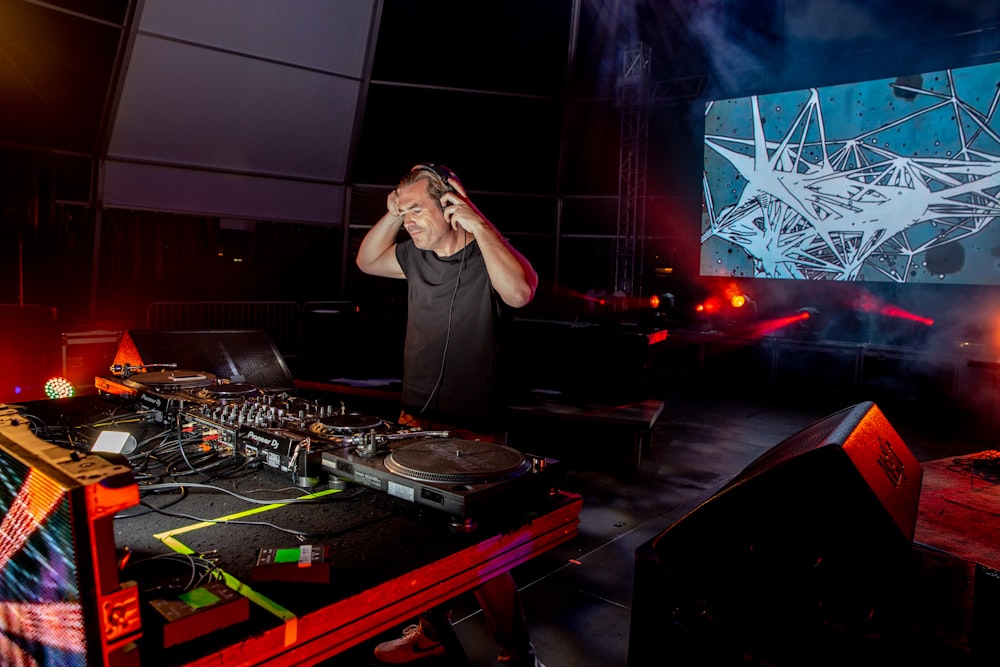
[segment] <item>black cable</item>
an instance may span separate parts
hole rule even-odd
[[[176,489],[199,489],[223,493],[252,504],[266,505],[275,504],[318,504],[327,500],[326,496],[315,498],[304,498],[300,497],[280,499],[258,499],[235,492],[216,485],[197,483],[165,483],[147,486],[142,489],[146,491],[161,492]]]
[[[438,377],[424,405],[419,412],[417,416],[422,416],[439,390],[445,370],[447,355],[451,337],[454,306],[456,302],[458,292],[463,271],[466,264],[466,256],[468,245],[468,233],[466,229],[465,234],[465,243],[462,250],[462,257],[452,296],[449,307],[446,335],[442,355],[441,365]]]
[[[153,506],[148,503],[140,501],[140,506],[146,507],[146,511],[133,512],[129,513],[123,512],[116,514],[114,518],[124,520],[143,516],[154,513],[180,503],[189,496],[188,490],[183,487],[179,489],[180,493],[168,503],[162,507]],[[140,490],[141,491],[149,487],[141,487]],[[155,491],[154,493],[160,493]]]
[[[293,535],[312,538],[327,538],[347,534],[362,527],[372,525],[379,522],[387,520],[401,513],[401,509],[393,510],[342,529],[322,532],[306,532],[280,526],[271,522],[239,520],[224,520],[198,517],[189,514],[170,512],[142,502],[141,503],[152,511],[167,517],[186,519],[200,523],[210,523],[218,525],[241,525],[267,527]]]
[[[949,470],[972,476],[978,477],[991,482],[996,482],[1000,481],[1000,454],[994,453],[983,453],[970,457],[960,457],[954,459],[949,467]]]
[[[137,582],[140,592],[146,594],[164,592],[180,593],[192,590],[212,580],[221,579],[221,572],[217,562],[198,554],[189,554],[169,553],[150,556],[145,558],[129,560],[119,568],[123,578]],[[171,583],[171,579],[165,577],[164,569],[169,565],[178,566],[178,574],[174,579],[177,583]]]
[[[155,506],[141,500],[140,505],[146,507],[146,511],[130,512],[119,512],[114,519],[130,519],[160,511],[175,505],[188,497],[191,489],[201,489],[223,493],[252,504],[264,505],[275,504],[324,504],[350,501],[370,494],[371,490],[364,486],[355,486],[352,491],[341,491],[337,493],[313,498],[256,499],[215,485],[178,482],[162,482],[139,485],[140,494],[144,497],[150,495],[167,495],[173,492],[179,492],[176,498],[162,506]],[[298,487],[283,487],[283,489],[259,489],[263,491],[292,490],[306,492]]]
[[[176,425],[177,433],[178,449],[190,469],[194,469],[187,457],[184,448],[183,428],[182,421],[182,411],[178,410],[176,417]]]

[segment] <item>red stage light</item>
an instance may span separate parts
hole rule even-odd
[[[699,307],[700,312],[710,313],[719,311],[721,306],[720,300],[716,297],[711,297],[704,301]]]

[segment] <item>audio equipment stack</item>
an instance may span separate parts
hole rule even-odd
[[[448,431],[417,431],[377,417],[349,411],[342,402],[337,405],[216,377],[213,373],[177,369],[152,371],[139,367],[112,367],[113,375],[97,377],[94,385],[102,392],[132,398],[151,420],[178,428],[187,436],[199,438],[223,456],[238,456],[272,471],[290,475],[298,486],[311,487],[325,483],[334,487],[356,483],[419,505],[440,510],[451,516],[456,529],[474,530],[477,517],[516,502],[556,492],[556,478],[560,467],[557,460],[528,454],[504,445],[452,437]]]

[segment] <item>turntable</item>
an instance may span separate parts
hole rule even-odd
[[[364,485],[419,505],[442,510],[453,517],[453,527],[467,532],[476,528],[476,518],[499,508],[556,491],[557,460],[526,454],[502,444],[445,437],[389,439],[389,451],[373,457],[354,448],[339,448],[321,452],[321,467],[331,476]]]
[[[184,392],[209,386],[216,382],[216,376],[210,373],[186,370],[148,371],[131,374],[115,375],[109,377],[99,376],[95,378],[95,386],[101,391],[120,396],[135,397],[144,392],[154,392],[170,394],[179,391]]]
[[[215,382],[216,376],[210,373],[182,370],[170,370],[168,371],[161,371],[140,373],[121,380],[123,384],[138,389],[168,390],[187,389],[205,387]]]
[[[385,457],[384,464],[387,470],[416,481],[437,482],[447,484],[471,484],[492,482],[515,478],[530,470],[531,462],[519,451],[503,445],[478,441],[455,439],[431,439],[396,448]]]

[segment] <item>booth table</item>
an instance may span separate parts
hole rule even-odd
[[[304,665],[328,658],[441,604],[514,567],[575,537],[582,498],[562,491],[520,507],[513,506],[507,516],[484,517],[476,529],[466,534],[453,530],[446,515],[367,489],[350,487],[342,491],[327,489],[310,494],[317,502],[252,505],[237,497],[199,488],[190,489],[187,497],[165,510],[185,517],[141,513],[115,521],[118,547],[127,548],[133,562],[169,551],[217,558],[228,586],[250,601],[249,619],[164,648],[163,638],[170,629],[149,620],[158,616],[144,607],[141,665]],[[329,583],[298,581],[295,571],[278,581],[250,581],[258,549],[300,547],[328,547]],[[209,611],[201,628],[218,621]],[[237,487],[254,488],[245,479]]]

